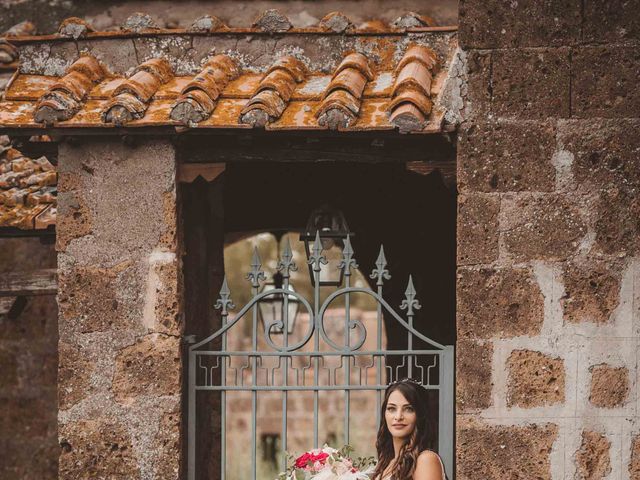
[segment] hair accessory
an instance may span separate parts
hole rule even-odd
[[[397,380],[396,380],[388,384],[390,385],[387,386],[390,386],[402,383],[411,383],[415,385],[424,386],[422,383],[412,378],[405,378]]]

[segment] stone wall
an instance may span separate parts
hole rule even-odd
[[[483,478],[596,479],[638,479],[639,469],[638,373],[640,270],[640,204],[638,193],[640,186],[640,92],[634,87],[640,74],[638,2],[461,0],[460,7],[460,52],[466,109],[458,146],[458,187],[460,195],[458,226],[458,266],[457,471],[459,480]]]
[[[181,450],[180,440],[182,363],[181,356],[182,321],[180,292],[181,270],[177,236],[175,171],[175,151],[169,142],[157,139],[123,143],[116,137],[61,144],[59,152],[59,207],[57,223],[59,331],[59,436],[62,449],[59,464],[59,476],[64,479],[107,478],[175,479],[179,477]]]
[[[15,298],[0,298],[0,478],[8,480],[52,479],[57,477],[57,462],[59,451],[57,436],[57,307],[54,295],[26,297],[26,305],[21,313],[11,309]],[[56,257],[53,245],[43,245],[38,238],[2,238],[0,242],[0,272],[25,272],[46,268],[55,268]]]

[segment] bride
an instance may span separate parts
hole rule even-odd
[[[444,466],[438,454],[426,448],[428,443],[427,432],[426,392],[421,385],[410,379],[406,379],[391,384],[386,390],[382,407],[381,423],[378,432],[376,444],[378,463],[372,477],[373,480],[446,480]]]

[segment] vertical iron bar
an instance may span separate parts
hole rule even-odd
[[[319,418],[319,392],[318,388],[319,380],[319,360],[318,355],[320,346],[319,343],[319,330],[321,327],[321,319],[319,319],[318,314],[320,300],[319,297],[320,269],[319,264],[317,270],[314,269],[315,284],[314,287],[314,322],[315,326],[314,339],[314,410],[314,419],[313,440],[314,448],[318,448],[319,442],[319,434],[318,430]]]
[[[410,328],[408,332],[408,346],[407,350],[411,353],[413,346],[412,332],[413,326],[413,316],[411,313],[408,317],[408,323]],[[407,377],[412,379],[412,369],[414,358],[409,352],[408,359],[408,372]]]
[[[379,353],[382,349],[382,307],[381,302],[377,301],[377,350]],[[380,426],[381,418],[382,397],[384,394],[384,390],[376,390],[376,427]],[[382,365],[383,359],[381,354],[377,358],[377,365],[376,378],[377,386],[382,386]],[[377,290],[380,299],[382,297],[382,292],[383,286],[379,281]]]
[[[283,389],[282,406],[282,432],[281,436],[282,452],[282,471],[285,471],[287,467],[286,462],[287,440],[287,428],[288,396],[286,388],[288,384],[288,356],[284,355],[284,362],[283,385],[285,388]],[[283,301],[283,309],[282,313],[283,317],[283,344],[286,352],[288,345],[288,326],[290,319],[288,313],[288,294],[285,294]],[[287,270],[284,276],[284,289],[287,293],[289,289],[289,275]]]
[[[226,476],[226,391],[222,388],[220,397],[221,405],[221,422],[220,426],[221,438],[221,480],[225,480]],[[220,357],[222,367],[221,372],[221,385],[226,388],[226,357]],[[222,335],[222,352],[226,351],[227,347],[227,335],[225,331]],[[222,328],[227,324],[227,315],[222,315]]]
[[[253,389],[252,392],[252,428],[251,432],[252,438],[251,448],[252,456],[251,461],[252,479],[257,479],[257,390]],[[252,308],[252,350],[254,354],[257,350],[257,330],[258,326],[257,322],[258,308],[257,302],[255,302]],[[257,359],[255,354],[251,355],[252,375],[252,384],[255,388],[257,384]],[[255,298],[258,294],[258,288],[257,286],[253,288],[252,296]]]
[[[350,351],[350,295],[347,291],[345,295],[345,349]],[[345,388],[345,407],[344,430],[345,445],[349,445],[350,407],[350,390]],[[350,384],[350,373],[351,375],[350,355],[346,356],[345,377],[348,387]],[[345,287],[350,288],[350,269],[349,265],[344,265],[345,273]],[[345,359],[344,354],[341,358]]]
[[[195,432],[196,420],[196,413],[195,409],[196,405],[196,392],[195,385],[196,378],[195,352],[189,350],[188,392],[189,411],[188,412],[188,480],[195,480],[195,472],[196,436]]]
[[[443,460],[447,474],[453,476],[454,460],[453,442],[454,436],[454,346],[446,346],[439,356],[440,360],[439,371],[439,406],[438,445],[439,453]]]

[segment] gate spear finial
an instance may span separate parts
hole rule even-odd
[[[261,269],[262,266],[261,261],[257,247],[254,247],[254,250],[251,262],[251,272],[247,273],[246,278],[250,280],[253,288],[260,288],[260,281],[266,280],[266,275]]]
[[[312,266],[313,270],[316,272],[321,272],[321,265],[327,265],[328,263],[326,257],[322,255],[323,248],[320,239],[319,231],[316,231],[316,235],[311,254],[309,257],[308,264]]]
[[[225,274],[223,281],[221,289],[220,288],[219,298],[214,306],[217,309],[221,309],[221,315],[225,318],[228,314],[228,309],[231,308],[231,309],[235,308],[235,305],[231,299],[230,294],[231,293],[228,286],[226,275]]]
[[[290,278],[290,271],[297,271],[297,266],[293,260],[293,254],[288,237],[285,242],[284,250],[280,259],[277,266],[277,270],[282,273],[283,278]]]
[[[344,246],[342,254],[342,259],[337,267],[344,270],[344,276],[351,276],[351,269],[357,269],[358,265],[354,256],[354,251],[351,244],[350,239],[350,235],[347,236],[344,242]]]
[[[377,286],[382,287],[384,280],[388,280],[392,277],[387,269],[387,261],[384,252],[384,248],[381,244],[379,254],[375,264],[376,268],[372,272],[370,275],[370,278],[377,279]]]
[[[403,310],[407,309],[407,316],[413,316],[414,310],[418,310],[421,308],[421,304],[419,302],[416,298],[416,291],[413,283],[412,276],[410,275],[406,291],[405,292],[405,300],[403,300],[399,308]]]

